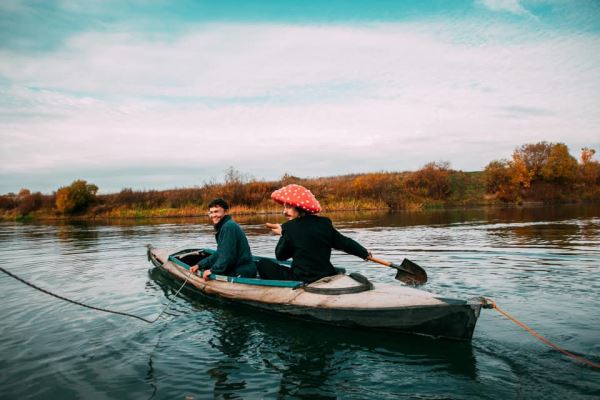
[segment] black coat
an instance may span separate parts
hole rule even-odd
[[[256,276],[256,266],[253,261],[251,251],[246,237],[240,226],[227,214],[215,227],[216,232],[215,236],[217,243],[217,251],[210,256],[200,261],[199,266],[203,269],[210,268],[212,273],[224,275],[250,277],[252,278]]]
[[[334,227],[330,219],[314,215],[308,215],[296,218],[282,224],[282,235],[276,247],[275,253],[278,260],[285,260],[292,258],[292,272],[296,279],[306,282],[312,282],[327,276],[335,275],[336,271],[330,261],[332,249],[340,250],[364,259],[368,257],[368,251],[357,242],[339,233]]]

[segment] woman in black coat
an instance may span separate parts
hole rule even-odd
[[[292,184],[276,191],[270,196],[276,201],[284,205],[283,213],[288,220],[283,225],[267,223],[267,226],[276,234],[281,235],[275,250],[276,259],[284,261],[292,258],[291,269],[266,260],[259,262],[258,267],[259,274],[262,279],[295,280],[306,282],[313,282],[327,276],[335,275],[336,271],[330,261],[332,249],[340,250],[353,255],[366,259],[370,254],[365,248],[355,241],[343,235],[336,230],[329,218],[313,215],[321,210],[320,204],[308,189],[301,186]]]

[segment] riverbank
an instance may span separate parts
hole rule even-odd
[[[38,212],[34,212],[24,216],[16,213],[6,213],[0,216],[0,221],[19,221],[23,222],[44,221],[62,221],[128,219],[154,219],[177,218],[202,218],[206,216],[206,209],[201,207],[193,207],[195,208],[175,209],[158,209],[142,210],[128,209],[97,213],[89,212],[77,215],[63,215],[52,213]],[[276,215],[281,214],[281,209],[251,209],[244,207],[234,207],[230,210],[230,214],[237,216]],[[324,212],[360,212],[367,211],[386,212],[391,211],[387,208],[353,208],[351,209],[334,209],[324,210]]]
[[[198,206],[199,207],[171,208],[161,208],[145,210],[137,209],[123,209],[95,212],[91,210],[85,213],[76,215],[63,215],[56,213],[49,213],[44,210],[39,210],[24,216],[13,213],[6,213],[0,216],[0,221],[37,222],[83,221],[156,220],[164,220],[201,219],[206,217],[206,208]],[[599,204],[595,202],[586,202],[562,204],[558,205],[532,201],[515,204],[496,202],[462,205],[450,204],[429,206],[417,205],[403,209],[391,209],[387,207],[328,207],[324,208],[321,214],[329,214],[346,215],[414,213],[433,211],[452,211],[487,210],[487,211],[528,209],[539,208],[552,208],[568,206],[581,206],[585,207]],[[230,214],[238,218],[246,218],[276,216],[281,215],[281,207],[275,205],[269,208],[231,207]]]
[[[203,216],[211,199],[224,198],[232,205],[234,215],[278,213],[280,208],[269,196],[277,189],[290,184],[298,184],[310,189],[326,212],[374,210],[414,210],[492,206],[588,203],[600,202],[600,163],[591,159],[595,152],[590,149],[583,149],[580,163],[569,154],[565,145],[542,142],[517,148],[511,161],[492,161],[485,170],[468,172],[452,170],[447,163],[430,162],[417,171],[365,173],[313,178],[301,178],[285,174],[280,180],[268,181],[252,179],[232,168],[228,169],[223,183],[208,182],[200,186],[162,190],[136,190],[126,188],[117,193],[101,194],[97,185],[83,180],[76,180],[51,194],[33,193],[27,189],[0,196],[0,220],[81,219],[193,217]]]

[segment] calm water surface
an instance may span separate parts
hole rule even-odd
[[[595,399],[600,398],[600,372],[572,361],[535,339],[493,310],[483,310],[471,344],[313,325],[186,297],[155,275],[146,259],[144,244],[173,249],[189,246],[215,247],[212,227],[202,219],[83,224],[0,224],[0,262],[3,267],[44,288],[88,304],[154,318],[171,299],[168,315],[151,326],[135,319],[85,309],[38,292],[0,273],[0,398],[86,399],[327,398],[512,399],[546,398]],[[381,258],[399,262],[406,256],[426,268],[431,281],[423,289],[443,295],[463,299],[483,295],[494,298],[500,306],[557,344],[600,364],[600,206],[556,208],[452,211],[388,214],[348,214],[330,215],[341,232],[356,239]],[[239,219],[247,233],[254,254],[272,256],[277,238],[269,234],[262,224],[280,217]],[[333,262],[380,282],[393,281],[394,271],[336,252]]]

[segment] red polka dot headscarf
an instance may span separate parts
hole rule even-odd
[[[310,213],[317,213],[321,211],[321,207],[320,204],[311,191],[302,186],[295,184],[291,184],[272,192],[271,197],[273,200],[281,204],[286,204],[300,208]]]

